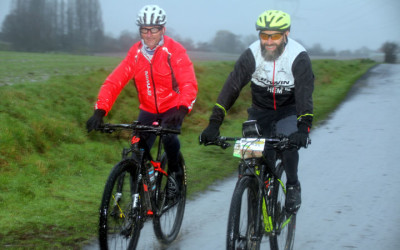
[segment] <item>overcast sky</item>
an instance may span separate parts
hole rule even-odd
[[[244,36],[258,34],[255,30],[255,22],[259,14],[268,9],[280,9],[289,13],[292,17],[292,26],[291,37],[302,42],[306,47],[310,47],[318,43],[325,49],[343,50],[348,49],[353,50],[365,47],[375,50],[380,48],[383,43],[387,41],[400,43],[400,0],[200,0],[196,1],[184,0],[99,0],[102,8],[105,33],[117,37],[124,30],[136,32],[137,28],[135,24],[136,16],[141,7],[147,4],[157,4],[166,11],[168,20],[167,27],[182,38],[190,38],[195,42],[210,42],[218,30],[228,30],[238,35]],[[0,23],[9,11],[9,2],[14,0],[0,0]]]

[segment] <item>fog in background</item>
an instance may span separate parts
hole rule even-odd
[[[258,16],[266,9],[281,9],[292,15],[292,29],[291,36],[310,47],[319,42],[324,49],[346,50],[347,49],[354,50],[365,46],[370,49],[377,50],[386,41],[400,43],[400,0],[392,0],[312,0],[211,0],[192,1],[182,0],[157,0],[153,1],[137,0],[100,0],[102,8],[105,32],[116,36],[123,30],[136,31],[135,23],[136,15],[143,5],[156,3],[166,11],[168,19],[167,27],[184,38],[188,37],[197,42],[209,42],[218,30],[228,30],[236,34],[244,36],[256,34],[255,23]]]
[[[301,42],[304,46],[309,47],[319,44],[326,50],[333,49],[338,51],[343,50],[355,50],[364,47],[373,50],[378,50],[386,41],[400,43],[400,0],[317,0],[253,0],[249,1],[237,0],[204,0],[198,1],[176,0],[156,0],[152,1],[142,0],[100,0],[105,34],[110,36],[117,37],[124,31],[137,33],[135,22],[136,16],[141,7],[147,4],[157,4],[166,11],[168,19],[167,30],[185,39],[190,38],[194,43],[203,42],[208,42],[213,39],[218,30],[227,30],[233,33],[244,37],[258,34],[255,30],[255,22],[258,15],[267,9],[281,9],[292,15],[292,26],[291,37]],[[0,0],[0,25],[10,10],[10,3],[16,0]]]

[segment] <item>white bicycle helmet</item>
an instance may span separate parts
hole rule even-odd
[[[167,20],[166,14],[164,10],[157,5],[145,5],[139,12],[137,17],[136,24],[139,26],[163,26],[166,24]]]

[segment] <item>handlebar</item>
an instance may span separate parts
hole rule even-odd
[[[144,125],[140,124],[137,120],[131,124],[104,124],[100,127],[99,131],[106,133],[112,133],[116,131],[117,130],[127,130],[144,132],[148,132],[153,133],[157,135],[170,134],[181,134],[180,130],[177,130],[165,128],[162,127],[156,122],[151,125]]]
[[[234,142],[241,139],[240,137],[228,137],[220,136],[213,142],[208,142],[203,144],[206,146],[214,145],[219,146],[224,149],[225,149],[231,146],[231,144],[227,141],[234,141]]]
[[[270,143],[275,149],[282,150],[295,147],[299,147],[297,145],[291,142],[287,136],[277,136],[279,137],[271,138],[258,138],[261,139],[265,139],[266,143]],[[212,145],[219,146],[223,149],[225,149],[231,146],[232,145],[228,142],[231,141],[235,141],[240,140],[243,138],[241,137],[230,137],[220,136],[213,142],[208,142],[203,144],[206,146]],[[307,146],[311,144],[311,140],[309,137],[305,148],[307,148]]]

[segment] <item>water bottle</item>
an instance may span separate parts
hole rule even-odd
[[[150,191],[154,191],[156,187],[155,182],[155,171],[153,165],[150,163],[146,164],[148,165],[148,169],[149,183],[149,189]]]

